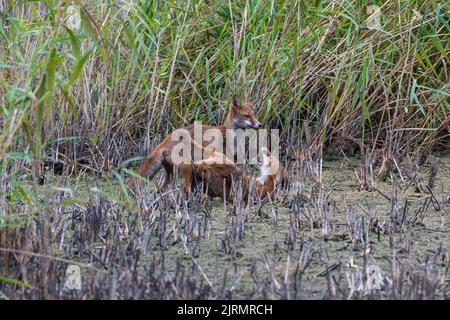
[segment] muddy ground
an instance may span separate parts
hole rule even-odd
[[[401,177],[398,173],[382,182],[374,174],[370,179],[372,191],[360,191],[355,171],[361,160],[355,158],[327,160],[323,162],[322,178],[312,175],[293,175],[288,196],[273,203],[266,203],[257,215],[253,206],[245,215],[246,219],[241,225],[243,230],[232,232],[230,227],[240,216],[232,218],[233,205],[228,203],[225,210],[222,200],[216,199],[207,204],[210,211],[199,208],[197,217],[201,220],[207,215],[205,230],[185,242],[176,230],[176,210],[169,211],[166,226],[166,243],[162,246],[155,241],[144,254],[144,260],[163,252],[168,270],[174,273],[177,260],[188,269],[193,265],[201,269],[203,280],[216,288],[227,287],[225,298],[289,298],[304,299],[341,298],[365,298],[369,292],[365,281],[358,278],[369,267],[380,271],[383,277],[382,287],[394,280],[400,269],[407,274],[427,272],[428,261],[439,252],[449,253],[450,247],[450,203],[446,202],[447,191],[450,186],[450,154],[438,155],[439,167],[432,196],[426,189],[419,193],[403,169]],[[55,187],[72,188],[71,205],[84,206],[93,183],[92,177],[87,174],[67,179],[64,184],[60,178],[49,175],[47,181],[48,185],[39,191],[43,195],[51,193]],[[112,174],[95,180],[95,186],[111,195],[119,194],[120,187]],[[96,265],[95,259],[77,256],[76,252],[67,248],[55,252],[64,258]],[[436,298],[448,298],[450,278],[448,273],[440,276],[440,286],[435,292]],[[427,162],[419,167],[423,185],[427,184],[431,164]],[[448,261],[435,264],[445,267],[438,272],[448,272]],[[227,239],[234,234],[241,238],[231,241],[231,249]],[[299,270],[304,271],[300,281]],[[351,281],[356,282],[352,291]],[[100,240],[97,248],[103,247]],[[399,212],[395,218],[393,211]]]

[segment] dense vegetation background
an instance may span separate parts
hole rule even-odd
[[[433,0],[309,0],[144,0],[28,1],[0,0],[0,299],[136,299],[322,298],[450,299],[449,220],[450,190],[448,153],[434,158],[433,152],[450,150],[450,2]],[[214,125],[222,122],[234,94],[257,101],[255,112],[266,128],[280,128],[281,154],[293,183],[277,204],[246,202],[237,194],[227,203],[184,194],[175,187],[164,194],[148,183],[137,198],[127,191],[124,180],[129,170],[173,129],[200,120]],[[63,287],[71,264],[81,268],[83,287],[77,291]],[[370,263],[383,269],[381,290],[368,288]],[[321,161],[338,154],[339,161]]]
[[[133,156],[145,154],[160,141],[161,135],[177,127],[192,123],[194,119],[216,124],[223,120],[232,95],[239,94],[258,101],[257,114],[267,127],[282,129],[282,139],[289,147],[287,153],[296,155],[300,144],[306,140],[316,148],[324,142],[337,150],[354,151],[365,145],[369,151],[381,147],[392,156],[419,149],[423,153],[444,146],[449,134],[449,1],[348,1],[260,0],[232,1],[80,1],[78,7],[70,8],[71,1],[2,1],[0,6],[0,118],[1,128],[0,159],[21,157],[31,161],[50,157],[70,165],[86,165],[95,170],[103,170],[112,165],[116,166]],[[367,28],[372,10],[369,5],[380,7],[380,25],[376,28]],[[77,26],[77,12],[81,22]]]

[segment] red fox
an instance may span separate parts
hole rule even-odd
[[[282,188],[286,188],[288,183],[288,179],[286,171],[284,167],[280,163],[279,159],[271,154],[266,148],[262,148],[261,152],[263,157],[261,158],[263,159],[262,163],[257,163],[260,170],[260,176],[256,179],[263,185],[267,177],[272,177],[273,183],[277,186],[281,186]]]
[[[254,104],[254,101],[248,102],[241,102],[240,97],[234,96],[232,100],[232,105],[229,110],[226,120],[222,126],[216,126],[204,125],[201,127],[202,133],[209,129],[219,129],[221,132],[224,139],[224,145],[226,145],[226,129],[242,129],[251,128],[258,129],[261,125],[259,121],[258,121],[252,108]],[[137,171],[138,174],[142,176],[146,176],[150,179],[157,173],[162,166],[163,152],[167,153],[166,161],[172,163],[170,156],[172,150],[178,142],[171,139],[170,133],[151,153],[144,161]],[[172,181],[172,172],[164,168],[165,173],[163,182],[160,188],[164,188]],[[130,189],[135,191],[137,177],[132,177],[127,184]],[[194,139],[194,124],[183,128],[189,132],[190,136]],[[203,141],[203,145],[208,145],[210,141]]]
[[[223,198],[231,195],[233,181],[241,181],[244,201],[248,198],[250,191],[253,190],[254,195],[262,199],[266,197],[274,191],[277,186],[285,181],[285,173],[277,158],[272,155],[266,148],[262,148],[262,161],[259,165],[260,175],[255,179],[247,175],[241,170],[230,160],[224,155],[214,151],[210,152],[211,158],[199,161],[192,164],[183,164],[179,165],[179,171],[184,181],[184,192],[191,193],[192,189],[196,187],[203,182],[203,191],[212,197],[218,197]],[[173,170],[173,165],[170,161],[166,160],[167,155],[164,151],[162,164],[168,172]],[[253,183],[253,188],[250,184]]]

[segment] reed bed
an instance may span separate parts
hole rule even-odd
[[[366,1],[243,0],[239,1],[200,0],[136,1],[0,1],[0,299],[229,299],[233,298],[306,299],[450,299],[448,238],[427,249],[425,257],[417,257],[418,232],[448,232],[448,215],[450,203],[448,152],[450,145],[450,48],[450,3],[446,1],[373,1],[380,11],[379,26],[371,26],[373,17]],[[212,124],[222,124],[233,94],[257,101],[255,111],[266,128],[280,129],[281,155],[292,179],[289,189],[280,191],[282,200],[250,203],[236,195],[230,203],[220,203],[196,194],[187,198],[176,182],[164,193],[145,183],[141,197],[134,198],[123,183],[137,163],[169,132],[197,120]],[[339,182],[325,181],[323,162],[337,156],[353,174],[354,191],[370,195],[359,204],[340,202],[335,195]],[[264,253],[248,263],[248,239],[255,236],[255,227],[268,231]],[[82,290],[65,289],[66,269],[70,265],[81,267],[83,282]],[[384,265],[379,289],[369,286],[373,266]],[[385,201],[383,208],[372,201],[375,194]],[[441,221],[436,230],[428,226],[437,216]]]

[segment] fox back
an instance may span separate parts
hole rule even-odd
[[[204,132],[211,129],[219,130],[220,133],[223,139],[222,152],[226,149],[226,132],[228,129],[247,128],[259,128],[261,125],[253,111],[254,101],[246,102],[242,102],[239,97],[234,96],[232,100],[232,104],[227,115],[226,121],[221,126],[201,125],[200,128],[202,135],[202,141],[198,141],[204,148],[211,144],[211,141],[203,139]],[[136,172],[141,176],[151,178],[157,173],[162,166],[163,152],[167,153],[166,161],[173,163],[171,159],[171,154],[173,149],[180,141],[174,141],[172,134],[168,134],[165,138],[151,153],[143,162]],[[165,165],[165,178],[161,188],[166,187],[172,179],[172,171],[168,171]],[[199,138],[194,136],[195,125],[191,125],[180,129],[186,130],[192,139]],[[128,181],[128,186],[131,190],[135,190],[137,178],[133,177]]]
[[[254,102],[241,102],[239,98],[235,96],[231,107],[228,113],[227,118],[223,125],[219,126],[203,125],[198,125],[194,124],[186,127],[175,130],[174,132],[178,131],[186,133],[188,142],[193,142],[190,140],[199,139],[195,135],[195,130],[200,129],[202,134],[201,141],[196,141],[200,147],[207,147],[211,145],[211,143],[218,144],[216,140],[211,141],[206,137],[205,133],[209,130],[208,134],[220,134],[223,145],[216,145],[220,154],[224,154],[226,151],[227,141],[226,141],[228,129],[260,128],[261,124],[257,119],[253,109]],[[166,160],[168,161],[172,161],[171,156],[173,148],[181,142],[173,138],[172,134],[166,137],[160,145],[158,145],[154,151],[162,155],[163,151],[167,153]]]

